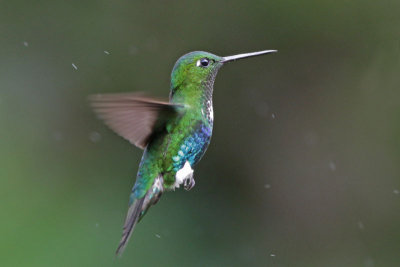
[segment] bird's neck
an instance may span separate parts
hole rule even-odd
[[[188,111],[193,115],[206,120],[210,123],[214,122],[213,121],[213,105],[212,101],[213,87],[213,81],[205,81],[199,84],[192,83],[186,84],[184,83],[177,88],[174,89],[174,93],[170,95],[170,103],[182,104],[186,106]]]

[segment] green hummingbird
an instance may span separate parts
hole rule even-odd
[[[199,51],[191,52],[179,58],[172,69],[169,102],[147,97],[139,93],[105,94],[90,96],[91,105],[96,113],[111,129],[134,145],[144,150],[137,174],[137,179],[129,198],[129,207],[123,228],[122,238],[116,251],[116,255],[121,255],[125,248],[135,226],[151,206],[157,203],[164,191],[179,188],[181,184],[186,190],[190,190],[196,184],[193,175],[193,167],[198,163],[208,147],[211,138],[214,118],[212,101],[213,87],[217,72],[225,63],[244,58],[277,52],[275,49],[222,57],[207,52]]]

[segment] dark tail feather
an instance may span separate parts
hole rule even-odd
[[[147,211],[150,206],[156,204],[159,199],[164,191],[163,182],[163,178],[160,174],[154,181],[151,187],[147,192],[145,196],[139,199],[135,199],[135,200],[129,208],[126,219],[124,224],[122,237],[118,247],[116,251],[116,255],[118,256],[122,255],[123,252],[136,225],[138,221],[142,218]]]
[[[120,242],[116,251],[116,255],[121,256],[127,244],[135,226],[138,221],[143,209],[143,205],[145,198],[146,197],[144,197],[140,199],[136,199],[135,201],[130,207],[124,224],[122,237]]]

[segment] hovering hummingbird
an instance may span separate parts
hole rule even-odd
[[[136,182],[130,195],[129,207],[123,229],[122,238],[116,251],[116,255],[121,255],[125,248],[135,226],[151,206],[157,203],[164,191],[179,188],[181,184],[186,190],[190,190],[196,184],[193,175],[193,166],[198,163],[208,147],[212,135],[213,121],[213,107],[212,102],[213,86],[216,75],[220,67],[229,62],[244,58],[277,52],[275,49],[222,57],[207,52],[199,51],[191,52],[179,58],[172,69],[169,101],[163,101],[147,97],[137,93],[107,94],[102,94],[91,96],[90,101],[95,112],[111,129],[134,145],[144,150],[137,175]]]

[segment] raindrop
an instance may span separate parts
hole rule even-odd
[[[52,136],[54,140],[58,142],[63,140],[64,138],[63,134],[61,132],[57,131],[56,131],[52,133]]]
[[[147,49],[152,50],[153,50],[153,51],[158,49],[159,47],[159,40],[157,38],[153,37],[148,39],[147,40],[145,44]]]
[[[400,191],[396,189],[394,190],[393,191],[394,194],[399,194],[400,192]]]
[[[79,68],[73,63],[72,62],[72,67],[76,70]]]
[[[27,41],[24,41],[23,44],[25,47],[28,47],[29,45]]]
[[[159,234],[155,234],[155,235],[157,238],[161,238],[161,237]]]
[[[99,227],[99,223],[96,223],[95,226],[97,229]]]
[[[276,114],[274,113],[271,114],[272,119],[275,119],[276,118]]]
[[[360,220],[357,224],[360,230],[363,230],[365,228],[363,223],[362,223]]]
[[[110,55],[110,52],[105,50],[104,52],[106,55]]]
[[[267,117],[268,115],[269,108],[267,103],[264,101],[259,102],[258,104],[254,105],[254,108],[257,115],[261,117]]]
[[[374,267],[374,262],[371,258],[367,258],[364,262],[364,266],[367,267]]]
[[[277,255],[273,254],[270,254],[271,257],[275,257]]]
[[[332,161],[330,161],[329,164],[329,168],[333,171],[337,170],[336,169],[336,164]]]
[[[132,55],[133,55],[137,54],[138,50],[138,48],[137,47],[132,45],[132,46],[129,47],[129,54]]]
[[[95,131],[94,131],[90,133],[89,136],[89,140],[94,143],[96,143],[100,141],[101,139],[101,134]]]
[[[318,144],[319,140],[319,137],[317,133],[312,131],[306,133],[304,139],[306,144],[311,146],[314,145]]]
[[[269,189],[271,188],[271,185],[270,184],[266,184],[265,183],[264,188]]]

